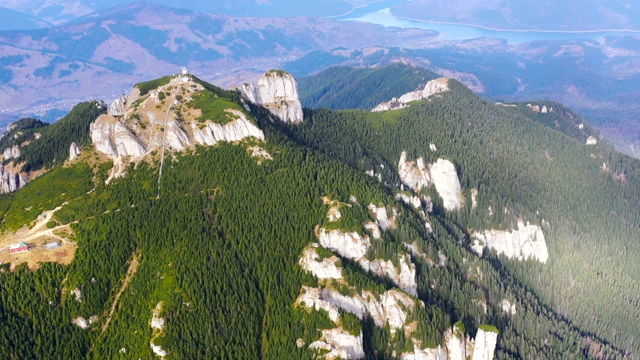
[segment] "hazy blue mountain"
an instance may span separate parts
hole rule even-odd
[[[640,4],[634,1],[579,0],[559,1],[530,1],[508,0],[471,1],[457,0],[444,2],[433,0],[414,0],[392,7],[392,13],[397,16],[430,21],[459,23],[498,29],[570,31],[603,30],[640,30]]]
[[[41,28],[46,27],[51,25],[48,22],[32,17],[11,9],[0,7],[0,31],[7,30],[29,30]]]

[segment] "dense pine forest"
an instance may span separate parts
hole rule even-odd
[[[433,348],[442,344],[443,334],[454,326],[473,338],[480,327],[499,332],[495,358],[592,359],[635,358],[639,350],[635,320],[640,317],[637,259],[639,231],[640,164],[612,150],[605,142],[586,147],[583,138],[597,133],[565,134],[551,126],[576,114],[553,113],[560,118],[549,122],[523,105],[506,107],[482,100],[460,84],[450,80],[451,90],[431,100],[417,102],[402,110],[374,113],[363,110],[305,110],[305,122],[295,126],[272,121],[266,109],[242,102],[238,94],[215,90],[217,96],[249,110],[266,137],[261,145],[273,159],[252,157],[253,139],[172,153],[165,161],[158,193],[159,153],[128,165],[125,176],[105,182],[113,164],[93,149],[86,131],[63,141],[84,144],[82,157],[63,166],[53,137],[45,137],[46,128],[31,120],[23,134],[42,133],[39,148],[23,152],[32,166],[54,168],[14,194],[0,196],[1,226],[5,233],[36,221],[42,211],[60,208],[52,215],[52,226],[70,225],[77,248],[72,264],[42,263],[37,270],[1,265],[0,282],[0,354],[9,359],[155,358],[152,346],[162,346],[168,359],[311,359],[323,355],[304,346],[320,338],[322,330],[333,326],[326,311],[309,311],[296,303],[303,287],[317,287],[321,282],[298,265],[304,249],[317,241],[317,227],[323,226],[369,234],[362,224],[372,220],[366,204],[378,204],[397,211],[395,227],[385,230],[366,256],[397,262],[406,254],[415,265],[419,306],[406,321],[418,323],[413,336]],[[431,163],[442,157],[454,162],[466,200],[461,211],[446,211],[434,188],[422,190],[433,199],[433,211],[426,215],[431,229],[425,227],[424,215],[397,199],[397,193],[405,193],[398,175],[398,161],[402,151]],[[472,231],[512,228],[519,218],[544,227],[550,259],[544,264],[532,260],[518,261],[487,251],[480,257],[470,249]],[[380,73],[348,75],[361,80],[358,87],[322,84],[323,90],[341,88],[351,108],[365,108],[423,85],[434,76],[420,70],[397,67],[394,72],[419,75],[411,85],[387,84]],[[389,329],[341,310],[342,327],[362,335],[367,359],[398,358],[413,347],[412,342]],[[340,257],[346,283],[336,285],[343,295],[365,290],[378,294],[399,288],[394,283],[367,270],[354,261]],[[104,111],[91,103],[63,120],[81,130]],[[326,220],[331,206],[324,198],[344,204],[340,223]],[[515,313],[504,312],[502,301],[506,299],[517,309]],[[316,95],[320,107],[341,107],[340,103],[322,103]],[[152,327],[154,317],[164,319],[163,327]],[[323,259],[337,254],[326,249],[320,249]],[[76,324],[79,318],[87,319],[86,330]],[[477,190],[477,204],[473,207],[471,189]],[[372,170],[381,180],[364,173]],[[376,94],[375,87],[389,89]]]

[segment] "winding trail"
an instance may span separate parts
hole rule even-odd
[[[111,320],[119,302],[121,296],[128,286],[137,270],[138,264],[138,254],[132,252],[132,258],[124,279],[122,280],[122,284],[113,301],[111,308],[104,324],[101,328],[101,332],[97,339],[92,343],[95,344],[100,339],[108,328]],[[93,349],[93,345],[89,350],[89,353],[91,353]]]

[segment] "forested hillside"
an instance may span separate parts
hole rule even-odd
[[[434,73],[423,68],[410,66],[403,64],[395,64],[379,69],[368,68],[332,67],[318,74],[300,78],[299,82],[301,102],[305,108],[351,109],[371,109],[379,103],[424,86],[428,81],[438,77]]]
[[[585,145],[583,134],[570,134],[575,140],[554,129],[562,114],[534,112],[522,104],[520,110],[484,101],[456,82],[450,81],[452,89],[426,101],[416,103],[405,109],[380,113],[353,111],[330,112],[325,110],[309,111],[305,125],[288,129],[298,141],[371,174],[380,174],[383,182],[397,189],[402,185],[397,173],[401,151],[407,151],[411,158],[424,157],[426,164],[442,158],[454,161],[465,199],[464,207],[456,213],[445,212],[436,202],[435,213],[454,223],[461,232],[458,246],[469,249],[473,233],[485,229],[512,229],[519,219],[541,226],[547,240],[549,258],[545,265],[534,261],[515,261],[504,256],[488,255],[527,288],[531,289],[545,303],[581,328],[635,354],[638,350],[635,320],[640,314],[637,295],[640,270],[635,260],[640,254],[636,239],[640,238],[640,210],[637,205],[640,176],[640,164],[634,159],[616,152],[605,144]],[[566,126],[570,121],[565,117],[558,125]],[[434,197],[434,190],[426,192]],[[477,190],[477,199],[471,192]]]
[[[639,315],[636,278],[640,270],[633,260],[640,250],[629,240],[638,238],[638,162],[598,145],[590,147],[510,109],[481,100],[461,85],[450,80],[451,90],[433,99],[411,103],[407,109],[387,112],[308,110],[302,125],[275,123],[267,109],[241,101],[240,96],[205,84],[201,93],[193,86],[162,83],[162,91],[153,88],[113,121],[143,121],[144,109],[178,111],[184,122],[193,121],[195,131],[206,126],[198,117],[225,117],[214,124],[223,128],[226,116],[249,116],[264,133],[264,140],[254,137],[232,142],[221,141],[212,146],[194,145],[183,151],[168,152],[160,169],[161,150],[154,150],[129,164],[122,177],[108,176],[115,161],[125,165],[127,156],[111,160],[88,144],[77,161],[50,171],[14,194],[0,197],[1,222],[6,237],[18,226],[38,223],[41,211],[57,209],[46,226],[78,247],[70,266],[43,261],[37,270],[3,264],[0,279],[0,352],[10,359],[200,358],[233,359],[309,359],[323,357],[332,331],[359,341],[366,359],[404,358],[449,347],[446,332],[481,349],[478,333],[498,334],[495,358],[569,359],[574,358],[612,359],[635,355],[634,321]],[[550,249],[546,265],[531,259],[520,263],[486,251],[479,257],[471,248],[471,232],[487,229],[510,229],[520,219],[542,226]],[[434,186],[415,193],[402,186],[397,167],[403,150],[412,160],[422,156],[429,164],[442,157],[454,162],[465,200],[460,211],[448,211]],[[397,316],[382,319],[374,312],[323,304],[328,298],[349,303],[363,297],[389,311],[390,299],[398,299]],[[361,241],[358,256],[326,243],[328,234]],[[197,99],[210,91],[214,103],[229,107],[204,115],[206,107],[196,108]],[[402,198],[422,194],[417,207],[404,204]],[[366,91],[355,98],[362,104],[376,89],[350,89]],[[33,196],[40,201],[27,211],[22,201]],[[170,131],[159,124],[144,126],[144,131]],[[426,83],[428,74],[421,75],[408,91]],[[318,266],[340,274],[319,277]],[[174,103],[182,86],[192,91]],[[314,292],[326,297],[309,299]]]

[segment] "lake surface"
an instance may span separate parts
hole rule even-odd
[[[381,25],[389,27],[410,28],[416,28],[437,31],[440,35],[439,39],[447,41],[460,40],[467,40],[485,37],[504,39],[509,43],[522,43],[543,40],[574,40],[591,39],[596,40],[600,38],[611,36],[640,35],[640,31],[636,32],[624,31],[567,32],[535,31],[521,31],[493,30],[480,27],[465,25],[435,23],[431,22],[410,20],[395,18],[391,13],[389,7],[380,9],[381,6],[390,6],[389,2],[382,2],[359,9],[345,16],[337,18],[340,20],[353,20],[367,22]]]

